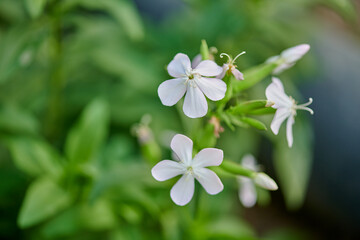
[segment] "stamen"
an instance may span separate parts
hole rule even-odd
[[[234,62],[235,62],[238,57],[246,53],[245,51],[244,51],[240,53],[231,61]]]
[[[297,106],[296,109],[306,110],[306,111],[310,112],[311,116],[312,115],[314,114],[313,110],[307,107],[301,106]]]
[[[220,58],[223,58],[223,56],[227,56],[230,62],[232,58],[227,54],[225,53],[221,53],[220,56]]]
[[[308,99],[310,100],[306,103],[299,105],[300,106],[305,107],[309,105],[313,102],[313,99],[311,98]]]

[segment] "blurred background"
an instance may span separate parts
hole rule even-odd
[[[360,126],[357,121],[360,117],[360,2],[347,0],[221,0],[0,0],[0,239],[262,239],[266,240],[307,239],[360,239]],[[233,160],[239,162],[244,153],[252,153],[264,167],[265,171],[279,183],[280,191],[260,194],[258,203],[254,208],[244,209],[239,202],[234,181],[224,179],[225,192],[215,197],[205,196],[201,199],[199,216],[195,221],[191,219],[192,204],[183,208],[175,206],[169,198],[170,183],[158,183],[150,176],[150,169],[156,162],[169,156],[168,139],[169,132],[185,133],[181,119],[175,107],[169,108],[162,105],[157,95],[157,86],[169,77],[165,67],[178,52],[186,53],[192,58],[199,53],[199,46],[203,38],[220,52],[236,55],[245,50],[246,54],[237,61],[240,71],[258,65],[287,48],[303,43],[311,44],[311,51],[291,69],[280,75],[287,90],[303,103],[311,96],[315,101],[311,106],[316,114],[299,113],[296,122],[294,148],[290,151],[286,146],[284,128],[276,139],[271,132],[264,133],[250,129],[225,130],[218,145]],[[264,89],[272,80],[268,77],[246,93],[254,99],[265,99]],[[269,126],[272,116],[266,116],[263,120]],[[217,57],[218,64],[225,61]]]

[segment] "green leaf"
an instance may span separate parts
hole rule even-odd
[[[67,192],[61,188],[49,178],[39,178],[31,184],[27,191],[18,219],[18,223],[21,228],[26,228],[32,226],[41,222],[45,220],[54,215],[60,211],[68,207],[71,203],[71,199]]]
[[[233,86],[234,93],[245,90],[253,86],[259,82],[272,73],[273,70],[277,67],[277,63],[265,63],[258,66],[256,66],[248,70],[244,71],[244,80],[240,81],[234,81]]]
[[[34,176],[46,174],[56,177],[58,176],[62,169],[61,162],[61,158],[54,148],[50,145],[43,141],[36,139],[22,137],[16,138],[11,138],[7,140],[8,145],[15,164],[18,168],[27,173]]]
[[[20,108],[14,106],[4,105],[5,106],[0,106],[0,131],[3,132],[7,133],[24,134],[35,134],[38,132],[39,128],[39,124],[37,120],[34,116]]]
[[[47,0],[25,0],[25,4],[27,9],[29,13],[32,18],[36,18],[40,16],[44,9],[46,4]]]
[[[96,154],[97,154],[105,139],[107,134],[109,121],[109,109],[107,104],[104,100],[96,99],[87,106],[81,116],[79,121],[76,125],[70,132],[67,138],[66,143],[65,149],[66,155],[70,161],[74,162],[83,163],[87,162],[94,158]]]
[[[274,153],[274,165],[279,180],[280,188],[284,195],[287,206],[290,209],[295,209],[300,207],[304,200],[307,188],[307,185],[310,174],[312,159],[312,131],[308,122],[303,119],[297,118],[293,128],[294,143],[292,148],[288,147],[285,135],[283,130],[281,135],[276,138],[277,140],[276,147]]]
[[[103,0],[102,3],[107,11],[121,24],[124,30],[127,34],[132,40],[141,40],[145,37],[144,27],[142,21],[138,12],[132,1],[126,0]]]
[[[232,107],[228,110],[230,113],[239,115],[243,114],[247,114],[255,110],[266,108],[267,103],[267,100],[251,100],[253,101],[249,101],[243,102]]]

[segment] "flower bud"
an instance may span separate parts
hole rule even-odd
[[[278,188],[278,187],[275,181],[266,174],[262,172],[259,173],[258,172],[254,178],[254,182],[259,186],[268,190],[277,190]]]

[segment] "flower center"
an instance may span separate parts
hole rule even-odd
[[[194,175],[193,174],[194,172],[192,166],[188,166],[187,169],[187,173]]]

